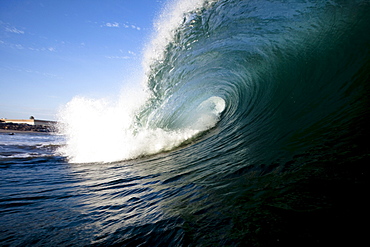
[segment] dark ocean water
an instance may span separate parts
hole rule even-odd
[[[152,42],[155,48],[147,57],[147,85],[150,95],[129,122],[112,142],[94,132],[76,131],[77,123],[69,121],[60,135],[18,133],[13,136],[0,133],[0,246],[332,246],[338,244],[356,246],[367,242],[368,200],[370,153],[368,141],[370,137],[369,95],[370,91],[370,1],[355,1],[263,1],[219,0],[202,3],[193,8],[175,7],[172,13],[180,14],[180,21]],[[76,100],[64,113],[73,112],[77,103],[86,102]],[[165,9],[162,18],[167,19]]]

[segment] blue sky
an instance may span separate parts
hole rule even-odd
[[[28,118],[32,115],[39,119],[54,119],[58,109],[77,95],[96,98],[107,97],[116,97],[124,84],[131,83],[136,74],[140,72],[142,54],[145,44],[149,42],[152,33],[153,21],[159,13],[164,3],[158,0],[27,0],[20,0],[14,1],[0,0],[0,118]]]

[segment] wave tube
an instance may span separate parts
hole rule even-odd
[[[224,0],[211,1],[190,0],[172,2],[164,10],[155,26],[156,30],[151,42],[146,46],[143,62],[145,73],[144,87],[126,91],[117,101],[76,97],[61,111],[60,122],[64,123],[60,132],[66,136],[67,143],[60,151],[74,162],[107,162],[128,159],[171,150],[188,141],[200,137],[200,133],[218,127],[217,135],[207,135],[207,151],[215,148],[230,156],[270,163],[277,159],[291,156],[309,149],[325,141],[337,138],[346,125],[362,114],[365,103],[360,91],[365,92],[369,36],[367,30],[369,3],[365,1],[300,1],[296,0],[254,1]],[[110,123],[109,129],[99,128],[99,122]],[[341,132],[332,133],[333,128],[341,129]],[[240,164],[249,162],[241,159]]]

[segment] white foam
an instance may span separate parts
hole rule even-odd
[[[158,128],[134,127],[135,114],[146,95],[134,94],[131,91],[129,99],[124,97],[120,101],[116,103],[101,99],[90,99],[82,97],[76,97],[66,105],[59,115],[60,117],[59,121],[64,123],[61,127],[61,133],[65,135],[66,141],[66,145],[59,148],[59,152],[69,158],[71,162],[76,163],[99,162],[110,162],[131,159],[170,150],[178,146],[203,131],[213,127],[218,123],[220,113],[225,109],[225,102],[220,97],[212,97],[206,100],[195,109],[190,119],[189,125],[181,129],[171,131]]]
[[[117,102],[111,101],[107,99],[91,99],[84,97],[75,97],[59,112],[60,131],[66,138],[66,145],[59,150],[64,155],[69,157],[72,162],[107,162],[121,159],[130,158],[130,132],[132,132],[132,126],[136,111],[142,105],[146,98],[145,92],[131,88],[126,91]]]
[[[148,98],[148,94],[144,93],[147,89],[138,83],[138,86],[124,90],[120,98],[116,101],[105,99],[92,99],[84,97],[75,97],[60,111],[59,122],[63,123],[60,127],[60,132],[66,137],[66,145],[59,148],[59,152],[69,158],[71,162],[79,163],[96,162],[110,162],[136,158],[142,156],[170,150],[196,135],[200,132],[212,127],[217,123],[220,114],[225,107],[225,103],[220,97],[212,97],[207,101],[203,102],[196,110],[196,114],[191,116],[191,120],[184,128],[171,131],[153,127],[141,127],[135,126],[136,113]],[[174,1],[166,7],[156,23],[156,32],[144,55],[143,67],[148,74],[150,65],[154,60],[160,60],[164,49],[168,42],[173,39],[173,31],[182,23],[185,13],[201,8],[205,0],[189,0],[187,1]]]

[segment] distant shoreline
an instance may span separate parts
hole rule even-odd
[[[52,134],[56,132],[42,132],[38,131],[22,130],[12,130],[4,129],[0,129],[0,133],[5,133],[9,134],[12,133],[16,134],[17,133],[28,133],[43,134]]]
[[[21,123],[11,123],[13,122],[8,123],[0,122],[0,130],[4,133],[19,133],[23,132],[34,133],[47,133],[54,132],[56,129],[54,124],[54,126],[40,125],[33,125]]]

